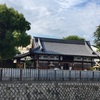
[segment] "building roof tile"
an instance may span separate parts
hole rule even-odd
[[[97,55],[92,49],[88,41],[80,40],[68,40],[56,39],[44,38],[38,37],[34,37],[34,42],[33,42],[35,47],[33,48],[31,52],[33,53],[46,54],[51,54],[64,55],[79,56],[84,56],[97,57]],[[38,47],[38,49],[34,49],[36,48]]]

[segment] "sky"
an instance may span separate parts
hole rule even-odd
[[[29,21],[31,24],[31,30],[26,32],[29,34],[33,37],[34,36],[44,37],[53,38],[62,38],[71,35],[77,35],[84,38],[89,41],[93,44],[94,36],[93,38],[93,34],[96,30],[98,25],[99,27],[100,23],[100,0],[0,0],[0,4],[5,4],[9,7],[12,7],[20,13],[22,13],[28,22]]]

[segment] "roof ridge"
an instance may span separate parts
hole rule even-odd
[[[54,42],[63,43],[76,44],[84,44],[85,46],[85,41],[83,40],[66,40],[60,39],[50,38],[38,37],[34,37],[34,40],[35,38],[38,42],[38,38],[39,39],[44,42]]]

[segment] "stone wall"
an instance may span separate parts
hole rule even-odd
[[[76,81],[77,82],[72,81],[68,82],[69,81],[64,82],[58,81],[47,81],[49,82],[41,81],[32,81],[28,82],[30,81],[24,82],[15,81],[13,82],[1,82],[0,85],[0,100],[100,100],[100,83],[98,82],[84,82],[80,81],[82,82]]]

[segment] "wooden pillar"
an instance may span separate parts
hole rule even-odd
[[[93,66],[92,57],[91,59],[91,68]]]
[[[36,60],[33,60],[34,64],[34,69],[36,69]]]
[[[26,62],[24,62],[24,68],[26,68]]]
[[[26,68],[26,59],[25,57],[24,68]]]
[[[36,61],[37,59],[35,54],[33,57],[34,67],[34,69],[36,69],[37,65]]]

